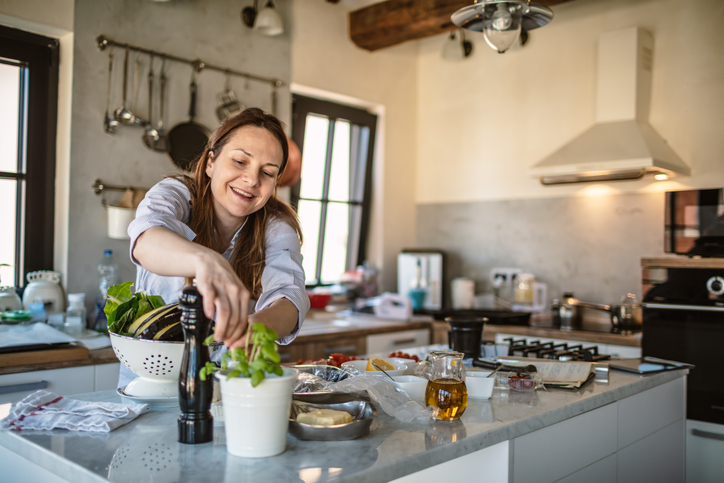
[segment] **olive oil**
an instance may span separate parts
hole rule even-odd
[[[459,419],[464,412],[467,406],[468,396],[466,386],[464,382],[450,378],[433,379],[428,382],[425,393],[425,399],[426,405],[433,408],[433,418],[437,420],[454,420]]]

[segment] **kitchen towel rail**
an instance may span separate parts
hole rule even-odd
[[[260,76],[245,72],[213,65],[206,63],[199,59],[193,60],[180,57],[132,45],[127,43],[123,43],[112,40],[103,35],[100,35],[95,39],[99,49],[102,50],[109,46],[115,46],[125,48],[150,55],[191,65],[198,72],[207,69],[218,71],[227,74],[243,77],[247,79],[271,84],[274,89],[284,85],[283,81],[275,78],[271,78]]]

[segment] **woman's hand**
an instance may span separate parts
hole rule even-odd
[[[216,317],[214,337],[216,341],[223,341],[228,348],[243,345],[242,337],[246,331],[249,323],[248,318],[251,295],[249,291],[234,272],[228,261],[221,255],[211,250],[205,250],[197,257],[195,273],[197,287],[203,298],[204,310],[205,315],[210,318]]]

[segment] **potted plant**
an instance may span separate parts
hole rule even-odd
[[[275,331],[259,323],[255,323],[244,347],[227,351],[222,358],[221,371],[214,363],[208,363],[202,370],[200,375],[203,379],[215,372],[220,385],[224,416],[227,450],[233,455],[245,457],[265,457],[280,454],[285,450],[291,405],[295,370],[291,368],[284,368],[279,364],[280,358],[275,340],[279,337]],[[206,342],[213,340],[213,335]]]

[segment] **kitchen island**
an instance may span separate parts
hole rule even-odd
[[[553,389],[522,392],[495,390],[491,400],[471,400],[459,423],[401,422],[383,413],[376,416],[369,435],[356,440],[336,442],[302,441],[288,435],[286,452],[274,457],[258,459],[237,458],[226,453],[223,422],[215,422],[214,442],[200,445],[184,445],[176,442],[177,409],[155,409],[109,434],[76,433],[60,430],[41,432],[0,432],[0,461],[7,481],[140,482],[210,481],[377,482],[385,481],[416,482],[460,477],[472,481],[584,481],[596,474],[599,481],[684,481],[685,369],[643,376],[611,371],[607,380],[590,381],[578,390]],[[84,400],[121,402],[120,398],[113,390],[77,395]]]

